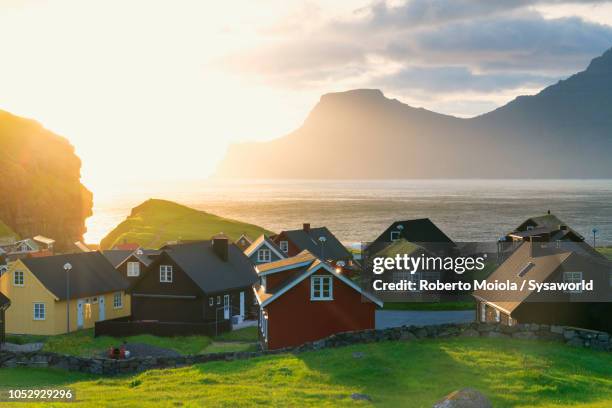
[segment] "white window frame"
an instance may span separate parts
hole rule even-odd
[[[328,275],[312,275],[311,278],[311,301],[328,301],[333,300],[333,277]],[[328,296],[324,296],[324,282],[327,282],[329,286]],[[319,293],[317,295],[315,287],[318,283],[319,289],[318,289]]]
[[[499,310],[497,309],[495,309],[495,321],[499,323],[501,320],[501,314]]]
[[[260,248],[257,253],[258,262],[271,262],[272,259],[271,254],[271,250],[267,248]],[[265,253],[268,256],[264,256]]]
[[[267,277],[265,276],[261,276],[261,285],[265,290],[267,282]]]
[[[211,296],[209,298],[209,306],[214,306],[214,298],[215,297]]]
[[[171,265],[160,265],[160,283],[172,283],[173,281],[173,266]]]
[[[563,272],[563,282],[570,283],[578,283],[582,281],[583,279],[583,273],[578,271],[566,271],[568,272]],[[565,293],[582,293],[582,290],[566,290]],[[576,281],[576,277],[578,278]],[[572,277],[570,278],[567,277]]]
[[[390,236],[391,243],[392,242],[394,242],[400,239],[401,237],[401,231],[391,231]]]
[[[42,321],[46,320],[46,307],[45,303],[41,302],[35,302],[33,305],[33,320],[38,321]],[[38,309],[37,311],[37,307],[39,307]],[[42,315],[41,313],[42,310]]]
[[[127,276],[130,277],[138,277],[140,274],[140,262],[135,261],[131,261],[127,263]]]
[[[221,297],[219,294],[217,297],[217,305],[220,305],[221,303]]]
[[[117,292],[113,294],[113,308],[115,309],[119,309],[123,308],[123,297],[121,292]]]
[[[15,270],[13,273],[13,284],[14,286],[23,287],[25,282],[25,275],[23,271],[19,270]],[[17,283],[17,277],[19,273],[21,283]]]
[[[284,240],[283,240],[279,242],[279,247],[284,253],[288,253],[288,249],[289,249],[288,245],[288,241]]]

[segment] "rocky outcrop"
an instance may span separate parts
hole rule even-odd
[[[66,139],[51,132],[35,121],[18,117],[0,110],[0,189],[0,220],[22,237],[31,237],[35,235],[43,235],[56,239],[56,248],[60,250],[68,248],[74,242],[82,239],[85,232],[85,219],[92,214],[92,193],[81,184],[80,177],[81,162],[74,152],[74,148]]]

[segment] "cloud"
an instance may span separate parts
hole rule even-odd
[[[277,30],[265,45],[231,57],[231,66],[242,73],[249,72],[262,81],[284,87],[336,87],[341,84],[409,91],[428,91],[435,94],[470,92],[499,92],[511,89],[540,88],[585,67],[590,60],[612,46],[612,27],[589,22],[577,17],[545,18],[537,10],[537,6],[580,3],[597,4],[609,1],[518,0],[508,1],[474,0],[412,0],[398,6],[391,6],[380,0],[349,15],[318,23],[316,29],[306,30],[286,27],[281,32]]]

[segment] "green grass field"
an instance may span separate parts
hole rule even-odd
[[[612,260],[612,247],[601,247],[596,249],[598,250],[598,251],[606,256],[610,259]]]
[[[78,402],[63,405],[70,407],[92,406],[155,407],[299,406],[342,406],[431,407],[434,402],[451,391],[465,387],[474,387],[488,396],[495,407],[560,407],[569,405],[585,408],[603,408],[612,406],[612,354],[579,349],[555,343],[522,341],[506,339],[456,338],[455,339],[376,343],[293,355],[280,355],[230,362],[217,362],[170,370],[153,370],[138,375],[115,378],[97,378],[46,369],[0,369],[0,388],[69,387],[75,388]],[[353,392],[370,395],[372,402],[354,401],[349,397]],[[353,352],[363,352],[363,358],[353,358]]]
[[[200,240],[207,239],[220,232],[227,234],[232,240],[236,240],[244,233],[253,240],[263,233],[270,234],[270,232],[258,226],[218,216],[184,206],[170,201],[155,199],[151,199],[132,209],[131,215],[111,231],[107,236],[103,238],[100,244],[101,249],[110,249],[116,244],[124,241],[137,243],[146,248],[157,248],[169,241],[184,240]]]
[[[258,341],[257,327],[249,327],[222,334],[214,339],[204,336],[162,337],[147,335],[141,335],[122,338],[114,338],[105,336],[93,337],[93,328],[56,336],[20,336],[11,335],[7,336],[7,342],[22,344],[33,342],[44,342],[43,351],[85,357],[91,357],[103,353],[111,347],[119,347],[123,342],[132,343],[142,343],[173,350],[185,355],[207,353],[211,353],[231,351],[251,351],[257,349],[254,343]]]

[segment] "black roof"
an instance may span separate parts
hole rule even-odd
[[[3,309],[9,306],[10,306],[10,299],[0,292],[0,309]]]
[[[351,254],[343,244],[325,227],[317,227],[315,228],[303,229],[284,231],[285,235],[302,251],[306,250],[318,257],[325,259],[341,260],[353,258]],[[325,237],[325,243],[321,244],[319,237]]]
[[[391,242],[390,231],[400,231],[400,237],[405,239],[407,241],[415,243],[452,243],[453,241],[428,218],[423,218],[421,219],[417,219],[400,221],[396,221],[383,232],[374,242]]]
[[[257,274],[250,260],[237,245],[228,243],[228,261],[223,260],[212,250],[212,240],[186,244],[166,245],[163,250],[205,293],[213,293],[226,290],[250,286],[258,280]]]
[[[36,258],[28,258],[21,260],[31,272],[39,279],[41,283],[59,299],[64,301],[67,297],[67,279],[64,265],[69,262],[72,267],[69,273],[70,293],[70,298],[79,298],[128,289],[129,282],[118,272],[102,253],[97,252],[78,253]]]
[[[115,267],[119,266],[125,259],[131,255],[135,251],[127,250],[104,250],[102,253],[111,264]]]

